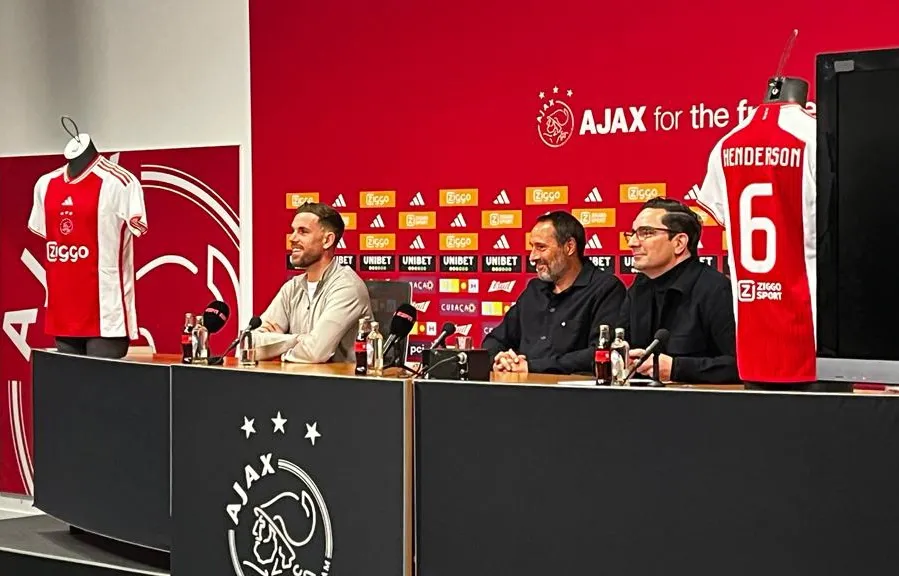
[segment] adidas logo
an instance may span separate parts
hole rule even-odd
[[[694,200],[694,201],[698,199],[698,194],[700,190],[699,186],[694,184],[688,192],[684,196],[684,200]]]
[[[423,196],[419,190],[414,196],[410,202],[410,206],[424,206],[425,202]]]
[[[378,214],[372,221],[370,227],[373,228],[384,228],[385,224],[380,214]]]
[[[493,201],[493,204],[498,205],[507,205],[511,203],[509,198],[505,190],[503,188],[497,195]]]
[[[507,239],[503,233],[493,246],[494,249],[511,249]]]
[[[593,234],[586,244],[586,248],[591,249],[602,249],[603,247],[597,235]]]
[[[71,197],[72,196],[69,196],[65,198],[61,204],[63,206],[73,206],[73,201]]]
[[[347,205],[345,200],[342,194],[339,194],[333,203],[333,206],[337,208],[345,208]]]
[[[599,203],[603,201],[602,197],[597,187],[593,187],[589,194],[586,196],[584,201],[587,202]]]
[[[426,313],[429,307],[431,301],[426,301],[424,302],[412,302],[412,306],[419,312]]]
[[[421,236],[417,235],[416,237],[410,245],[410,249],[414,249],[421,250],[425,249],[425,244]]]
[[[453,220],[451,223],[451,227],[467,227],[467,224],[462,214],[460,212]]]
[[[340,249],[346,249],[347,247],[343,237],[338,241],[337,246],[337,248]]]
[[[456,325],[456,333],[464,336],[468,336],[472,327],[472,324],[466,324],[462,325]]]
[[[702,239],[700,239],[697,247],[701,249],[704,248],[703,244],[701,240]]]
[[[488,293],[503,291],[508,293],[512,292],[516,283],[516,280],[508,281],[498,281],[494,280],[491,283]]]

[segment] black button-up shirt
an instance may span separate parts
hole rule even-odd
[[[554,283],[533,278],[505,316],[501,324],[485,337],[482,346],[489,351],[492,359],[498,352],[510,349],[526,356],[529,371],[536,373],[593,373],[593,358],[601,324],[608,324],[613,329],[626,293],[626,287],[617,277],[594,266],[589,260],[584,260],[582,270],[572,285],[561,293],[553,293]]]
[[[670,380],[687,383],[739,383],[736,365],[735,321],[730,279],[694,257],[682,262],[658,278],[652,280],[639,273],[628,291],[619,325],[626,329],[626,338],[632,348],[646,348],[652,341],[656,330],[661,327],[670,331],[669,339],[662,353],[673,357]]]

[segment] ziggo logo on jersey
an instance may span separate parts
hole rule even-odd
[[[47,242],[47,260],[50,262],[77,262],[78,260],[87,258],[90,254],[89,248],[85,246],[70,245],[60,245],[53,241]]]

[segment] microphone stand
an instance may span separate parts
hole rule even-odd
[[[417,376],[421,375],[420,371],[414,369],[403,362],[400,361],[401,356],[398,349],[396,345],[398,341],[392,345],[391,350],[393,350],[393,359],[388,367],[394,367],[399,368],[408,372],[412,375]]]
[[[647,385],[650,387],[664,387],[665,385],[660,380],[660,372],[659,357],[661,352],[660,350],[653,354],[652,365],[652,376],[651,380]]]

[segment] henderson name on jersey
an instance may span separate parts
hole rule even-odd
[[[34,187],[34,202],[28,224],[30,230],[46,239],[46,255],[47,307],[45,331],[48,335],[60,337],[127,337],[133,340],[139,336],[135,304],[135,279],[132,238],[147,234],[147,223],[142,186],[134,175],[100,155],[80,176],[70,180],[65,166],[40,177]]]
[[[741,380],[753,382],[791,383],[816,381],[816,234],[815,205],[816,119],[799,104],[768,103],[762,105],[718,142],[710,155],[707,173],[697,199],[726,230],[730,253],[729,268],[734,287],[734,309],[737,326],[737,365]]]

